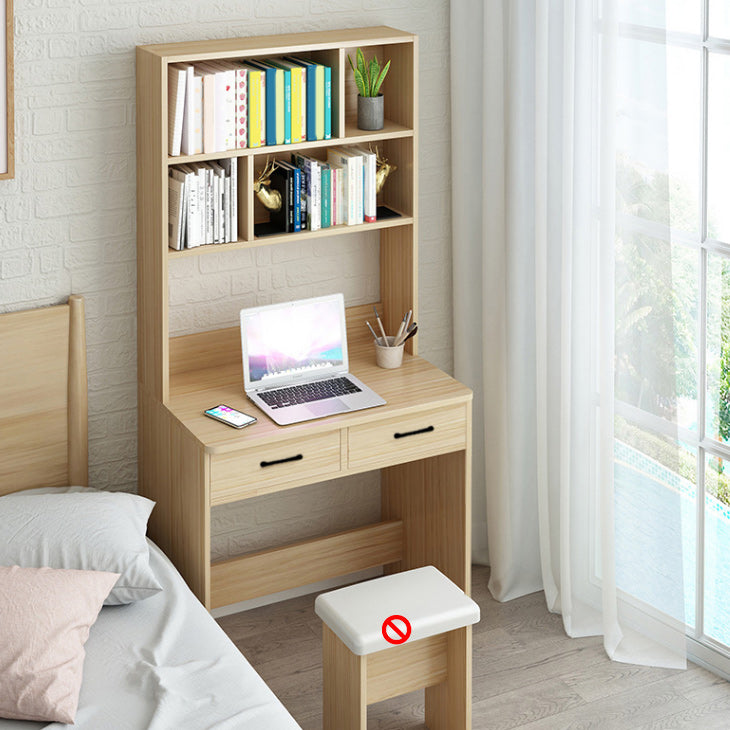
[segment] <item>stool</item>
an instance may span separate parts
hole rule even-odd
[[[378,578],[319,595],[315,602],[315,611],[323,622],[323,712],[324,730],[366,730],[367,705],[425,687],[425,723],[430,730],[469,730],[471,726],[471,625],[479,621],[479,606],[432,565]]]

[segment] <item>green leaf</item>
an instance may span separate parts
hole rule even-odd
[[[372,96],[377,96],[379,92],[381,86],[389,69],[390,65],[390,59],[383,68],[379,76],[373,83],[371,91],[372,91]]]
[[[380,70],[379,64],[375,56],[371,61],[369,67],[369,76],[370,88],[369,95],[373,96],[377,95],[372,91],[373,86],[377,81]]]
[[[352,59],[348,53],[348,56],[347,56],[351,69],[352,67],[353,72],[355,72],[355,67],[353,63]]]
[[[358,91],[361,96],[367,96],[367,90],[365,85],[365,81],[361,73],[358,69],[354,69],[354,76]]]
[[[363,53],[359,47],[357,50],[357,67],[361,74],[363,78],[367,78],[367,71]]]

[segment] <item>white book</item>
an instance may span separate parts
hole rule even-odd
[[[186,77],[186,71],[171,64],[168,68],[168,155],[178,157],[181,153],[182,131],[184,112]]]
[[[187,165],[181,165],[177,168],[173,168],[174,171],[184,176],[185,185],[186,213],[186,223],[185,248],[192,248],[201,245],[200,223],[201,217],[199,187],[196,171]]]
[[[346,195],[345,191],[346,171],[345,167],[335,162],[330,161],[329,163],[332,173],[332,194],[333,198],[332,207],[332,214],[333,220],[332,225],[337,225],[346,224]]]
[[[194,114],[194,70],[192,65],[182,64],[174,64],[174,66],[184,72],[186,78],[185,82],[184,105],[182,126],[181,149],[181,154],[186,155],[190,155],[195,154],[194,129],[195,129]]]
[[[207,61],[199,64],[200,69],[214,74],[215,79],[214,84],[215,89],[214,94],[214,151],[224,151],[235,148],[235,73],[233,68],[229,68],[217,61]]]
[[[169,178],[168,193],[168,239],[169,247],[175,250],[181,250],[183,246],[182,236],[183,232],[184,194],[185,187],[184,180],[179,179],[174,176],[171,171]]]
[[[238,227],[237,223],[238,203],[237,176],[237,172],[238,168],[236,159],[223,159],[220,163],[224,169],[228,178],[230,179],[230,212],[229,239],[232,243],[238,240]]]
[[[363,177],[364,185],[363,196],[364,218],[364,222],[375,222],[377,217],[376,184],[377,160],[376,154],[368,149],[359,146],[357,146],[352,149],[363,157]]]
[[[340,147],[328,149],[328,162],[340,164],[346,168],[346,190],[347,202],[346,215],[342,221],[348,225],[357,225],[363,223],[364,218],[363,207],[363,157]]]
[[[227,231],[228,227],[227,216],[225,209],[225,172],[223,167],[217,162],[211,162],[210,165],[213,171],[215,184],[214,201],[216,208],[216,232],[215,243],[223,243],[227,242]]]
[[[195,66],[195,77],[201,79],[202,95],[202,150],[205,154],[217,151],[215,148],[215,73],[210,70]]]

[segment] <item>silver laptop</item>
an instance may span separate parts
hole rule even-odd
[[[340,413],[364,409],[385,404],[384,400],[349,372],[344,303],[342,293],[328,296],[245,309],[240,311],[244,383],[245,394],[279,425],[287,425]]]

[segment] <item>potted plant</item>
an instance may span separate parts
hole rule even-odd
[[[381,69],[376,56],[367,64],[362,51],[359,47],[356,52],[356,65],[348,54],[348,60],[353,71],[356,85],[359,93],[358,100],[358,128],[365,130],[381,130],[384,125],[384,98],[380,89],[390,67],[390,61]]]

